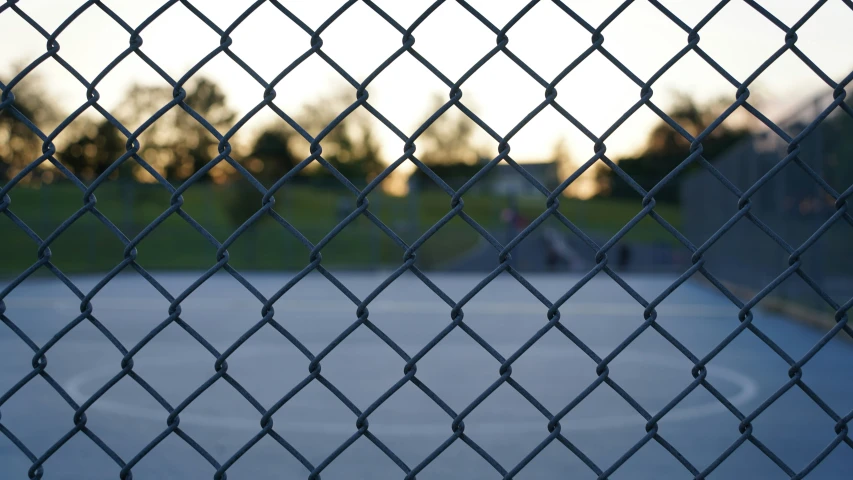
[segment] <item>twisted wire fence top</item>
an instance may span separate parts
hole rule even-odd
[[[0,290],[0,320],[33,351],[32,370],[0,397],[0,407],[37,376],[47,382],[70,406],[74,426],[42,453],[31,450],[0,420],[0,430],[31,462],[29,478],[45,476],[45,462],[75,436],[85,435],[117,464],[122,479],[132,478],[133,468],[157,445],[173,434],[183,440],[215,469],[214,479],[224,479],[230,467],[263,438],[270,437],[300,462],[314,479],[361,436],[369,440],[398,466],[404,478],[413,478],[456,441],[465,443],[503,478],[512,478],[549,445],[557,441],[580,460],[599,478],[608,478],[649,441],[659,444],[695,478],[706,478],[744,443],[750,442],[790,478],[804,478],[836,448],[853,448],[848,426],[853,412],[836,412],[809,387],[802,367],[841,330],[853,336],[847,317],[853,298],[839,303],[803,270],[802,256],[837,222],[853,223],[848,204],[853,186],[838,192],[799,157],[801,143],[834,110],[853,116],[845,96],[853,73],[836,83],[797,47],[797,32],[827,1],[818,1],[795,23],[788,26],[755,1],[743,1],[784,33],[784,41],[749,77],[736,79],[704,51],[700,41],[703,27],[730,2],[720,1],[695,25],[687,24],[657,0],[647,0],[687,36],[680,50],[646,79],[638,77],[606,48],[608,27],[634,2],[626,0],[598,25],[592,25],[560,0],[552,2],[590,35],[589,47],[552,79],[544,78],[513,53],[510,39],[513,27],[540,1],[527,2],[505,25],[495,25],[465,0],[455,2],[495,35],[495,45],[456,80],[448,77],[417,51],[418,27],[445,1],[435,1],[409,25],[402,25],[371,0],[348,0],[314,30],[278,0],[258,0],[223,30],[189,1],[169,0],[137,26],[129,25],[102,1],[86,1],[52,32],[44,29],[12,0],[0,5],[0,15],[17,15],[46,39],[46,50],[6,84],[0,84],[0,112],[14,116],[42,140],[42,153],[0,189],[0,212],[31,239],[36,252],[35,262]],[[652,330],[691,361],[693,381],[659,411],[648,411],[609,376],[609,364],[646,330]],[[559,411],[549,411],[512,376],[513,363],[552,329],[562,334],[595,362],[596,379]],[[753,309],[782,282],[793,275],[802,279],[835,313],[835,325],[803,357],[793,358],[753,323]],[[597,388],[612,389],[646,420],[644,436],[610,465],[595,463],[562,432],[561,420]],[[833,90],[833,101],[793,137],[750,103],[750,88],[761,73],[789,51]],[[610,277],[645,310],[634,331],[604,357],[598,355],[561,322],[561,307],[597,274]],[[607,139],[641,107],[647,107],[690,143],[689,155],[651,189],[644,189],[607,156]],[[587,160],[553,190],[546,187],[510,156],[512,138],[541,112],[550,106],[592,140],[595,149]],[[661,226],[691,253],[690,266],[670,286],[654,298],[644,298],[609,266],[608,252],[646,216]],[[834,200],[835,212],[801,245],[791,245],[751,212],[751,196],[790,163]],[[657,322],[657,306],[694,275],[704,277],[740,310],[726,338],[704,356],[695,355]],[[750,222],[788,253],[788,264],[775,279],[749,299],[741,300],[708,271],[703,254],[738,222]],[[465,306],[497,276],[509,275],[541,302],[542,327],[512,354],[505,358],[464,321]],[[705,130],[693,135],[655,104],[653,87],[658,79],[692,51],[737,90],[734,100]],[[703,156],[703,142],[737,109],[744,109],[787,144],[787,154],[745,191],[731,182]],[[359,326],[370,330],[406,362],[397,382],[362,410],[321,373],[323,360]],[[595,265],[558,298],[545,298],[511,262],[513,249],[544,222],[553,217],[586,245]],[[311,382],[322,385],[353,413],[352,434],[321,462],[313,464],[276,430],[272,416]],[[752,411],[741,411],[707,378],[707,364],[740,335],[751,335],[761,340],[789,366],[789,380]],[[805,467],[796,469],[771,450],[753,427],[754,420],[785,392],[799,388],[834,422],[834,439]],[[542,441],[512,466],[486,452],[465,430],[465,418],[504,383],[514,389],[542,414]],[[703,244],[695,245],[656,211],[655,195],[692,164],[709,171],[729,192],[738,210]],[[443,330],[412,356],[370,320],[370,302],[407,271],[417,276],[446,306],[449,321]],[[558,99],[557,84],[596,51],[636,85],[640,98],[599,136],[592,133]],[[641,197],[639,212],[607,241],[599,244],[558,210],[562,193],[592,166],[604,164]],[[498,154],[458,189],[453,189],[417,157],[417,139],[442,115],[454,106],[498,143]],[[228,357],[267,324],[277,331],[310,360],[304,379],[272,405],[261,405],[228,370]],[[125,376],[133,380],[161,405],[167,426],[132,457],[122,457],[87,426],[87,410]],[[171,404],[134,370],[134,356],[164,329],[173,324],[184,330],[209,352],[216,372],[178,404]],[[493,383],[464,408],[455,411],[418,377],[418,361],[455,329],[465,333],[496,361]],[[277,319],[274,304],[309,273],[317,271],[352,302],[353,322],[321,351],[310,351]],[[448,437],[414,465],[404,462],[389,444],[370,430],[370,415],[409,382],[423,392],[447,415]],[[412,163],[448,195],[448,212],[413,242],[408,244],[371,211],[368,196],[403,163]],[[468,292],[444,293],[417,264],[419,247],[457,216],[492,246],[499,265]],[[464,104],[464,83],[486,63],[500,54],[513,62],[542,88],[542,101],[504,135],[500,135]],[[404,142],[403,152],[361,190],[324,158],[323,139],[357,108],[366,110]],[[360,216],[370,221],[399,247],[400,263],[370,294],[360,298],[323,265],[322,250],[332,239]],[[224,350],[218,350],[181,317],[183,301],[219,270],[227,272],[258,300],[258,322]],[[405,54],[413,57],[447,87],[448,99],[411,135],[406,135],[369,102],[371,84],[382,71]],[[256,410],[260,419],[256,434],[238,450],[223,458],[212,455],[180,427],[181,413],[213,384],[226,382]],[[503,243],[466,212],[464,195],[500,163],[508,164],[541,194],[542,213],[512,239]],[[313,164],[320,164],[356,198],[353,210],[315,244],[273,209],[276,197],[298,173]],[[229,247],[263,217],[270,217],[305,247],[305,266],[274,294],[266,297],[229,263]],[[693,464],[668,441],[658,423],[690,393],[702,389],[714,397],[739,421],[738,437],[709,464]],[[218,154],[179,186],[172,185],[140,153],[140,135],[172,109],[182,109],[216,138]],[[279,83],[300,64],[316,56],[336,71],[356,91],[352,103],[315,136],[274,103]],[[310,144],[310,154],[268,188],[232,157],[231,139],[255,115],[268,107]],[[169,291],[136,260],[147,236],[172,216],[187,222],[217,250],[211,266],[183,291]],[[323,50],[323,33],[356,2],[367,6],[400,34],[400,46],[360,83]],[[183,194],[218,164],[228,163],[263,196],[255,213],[221,242],[183,209]],[[83,321],[95,326],[123,357],[113,376],[83,403],[76,402],[51,375],[48,360],[52,348]],[[226,131],[220,131],[186,102],[186,82],[217,55],[227,55],[265,90],[257,104]],[[271,4],[311,37],[304,53],[273,78],[263,78],[231,50],[233,31],[263,3]],[[161,323],[135,344],[125,345],[98,320],[98,294],[118,274],[132,269],[170,303]],[[78,298],[80,314],[41,346],[29,338],[6,312],[5,298],[29,276],[46,269]],[[145,28],[179,2],[220,37],[219,44],[178,79],[170,76],[144,52]],[[135,236],[129,237],[98,209],[97,189],[124,163],[134,163],[145,169],[170,196],[169,207]],[[52,262],[51,244],[85,215],[94,217],[124,244],[123,256],[89,291],[82,290]],[[98,85],[122,62],[133,55],[144,62],[172,87],[172,99],[134,130],[129,129],[99,103]],[[93,109],[126,137],[125,152],[91,183],[85,184],[56,158],[55,140],[82,112]],[[86,88],[86,101],[50,132],[42,131],[16,107],[15,87],[40,64],[52,58]],[[77,186],[83,195],[80,208],[43,239],[14,213],[14,189],[28,174],[47,162]],[[58,35],[89,9],[99,9],[127,33],[128,46],[93,78],[86,78],[62,57]]]

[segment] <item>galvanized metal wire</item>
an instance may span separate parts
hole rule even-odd
[[[264,437],[271,437],[304,466],[308,479],[316,478],[361,436],[369,440],[400,468],[402,478],[413,478],[453,443],[464,442],[504,478],[513,478],[549,444],[559,442],[601,479],[608,478],[649,441],[659,444],[695,478],[706,478],[746,441],[752,444],[793,480],[804,477],[841,444],[853,449],[849,428],[853,412],[836,412],[807,385],[802,367],[841,330],[853,336],[848,317],[853,298],[839,305],[803,269],[801,257],[835,222],[853,223],[848,204],[853,186],[839,193],[799,157],[801,142],[835,109],[853,116],[853,109],[844,102],[853,73],[837,84],[797,47],[797,32],[826,2],[819,1],[790,27],[753,0],[743,1],[784,33],[784,43],[744,80],[738,80],[706,53],[700,44],[701,29],[730,2],[722,0],[695,25],[688,25],[657,0],[647,0],[687,35],[685,46],[646,80],[638,77],[605,47],[606,29],[633,1],[625,1],[602,22],[593,26],[560,0],[552,2],[590,34],[590,46],[551,80],[545,79],[511,51],[509,32],[539,1],[531,1],[501,27],[494,24],[464,0],[456,2],[495,35],[496,45],[454,82],[415,49],[417,28],[445,1],[436,1],[407,27],[369,0],[348,0],[314,30],[278,0],[258,0],[223,30],[187,0],[169,0],[135,28],[101,1],[87,0],[51,33],[18,7],[18,0],[8,0],[0,6],[0,14],[17,15],[45,38],[47,49],[6,84],[0,84],[0,109],[22,122],[42,140],[42,154],[0,189],[0,211],[32,240],[38,259],[0,291],[0,321],[33,351],[32,370],[0,397],[0,430],[32,463],[28,478],[39,479],[45,475],[44,463],[76,435],[86,436],[117,464],[120,479],[132,479],[134,466],[169,435],[181,438],[215,469],[214,479],[225,479],[231,466]],[[659,411],[648,411],[609,376],[609,364],[646,330],[653,330],[691,361],[693,381]],[[833,100],[804,130],[792,137],[749,102],[751,84],[786,51],[794,54],[834,91]],[[561,333],[595,362],[596,379],[558,412],[549,411],[512,376],[512,364],[551,329]],[[554,190],[547,189],[510,156],[511,139],[547,106],[556,110],[594,142],[594,153]],[[691,143],[689,156],[655,186],[646,191],[606,155],[606,140],[644,105]],[[801,358],[793,358],[753,323],[753,309],[785,279],[797,275],[834,310],[836,324]],[[541,302],[544,321],[540,329],[509,357],[504,357],[464,321],[465,305],[497,276],[508,273]],[[654,103],[653,86],[674,64],[693,51],[736,89],[736,98],[714,122],[694,137]],[[835,201],[835,213],[801,245],[790,245],[752,212],[751,197],[789,163],[795,165]],[[634,331],[604,358],[598,355],[561,322],[560,308],[597,274],[609,276],[645,310]],[[607,253],[640,221],[649,216],[692,253],[691,266],[657,297],[645,299],[610,267]],[[703,157],[703,141],[737,109],[745,109],[787,143],[787,154],[748,189],[740,190]],[[563,433],[560,421],[598,387],[613,390],[646,420],[645,435],[610,465],[598,465]],[[657,322],[656,307],[683,283],[697,274],[705,278],[740,310],[728,336],[707,354],[699,358]],[[596,265],[558,299],[547,299],[511,263],[511,250],[549,218],[554,218],[585,243]],[[703,254],[738,222],[751,222],[789,254],[787,268],[751,298],[742,301],[709,272]],[[345,339],[360,326],[369,329],[403,359],[406,364],[398,381],[362,411],[322,374],[322,361]],[[599,161],[610,168],[639,194],[641,210],[610,239],[599,245],[558,210],[563,191]],[[412,272],[446,304],[450,320],[446,327],[412,357],[370,320],[370,303],[404,272]],[[416,140],[437,118],[455,106],[497,142],[499,153],[461,187],[454,190],[416,157]],[[752,411],[739,411],[708,379],[706,366],[739,335],[755,335],[789,365],[789,380]],[[640,98],[601,135],[595,135],[558,102],[557,84],[596,51],[639,87]],[[656,211],[655,194],[692,163],[706,169],[730,192],[738,210],[704,243],[696,246]],[[782,395],[794,387],[802,391],[835,422],[833,439],[804,469],[796,470],[764,444],[752,422]],[[493,245],[499,264],[470,291],[456,298],[441,290],[415,263],[419,247],[456,216]],[[319,463],[312,463],[275,429],[272,416],[307,385],[320,383],[353,413],[353,434]],[[465,419],[500,386],[508,384],[542,414],[542,441],[514,466],[501,463],[465,432]],[[450,434],[418,463],[410,466],[370,429],[370,415],[408,382],[417,387],[447,414]],[[323,139],[358,107],[367,110],[405,142],[402,154],[362,190],[358,188],[323,158]],[[371,293],[360,299],[323,266],[322,249],[349,224],[363,215],[401,248],[401,264]],[[457,328],[466,334],[496,361],[497,374],[492,384],[460,412],[453,409],[416,375],[419,360]],[[505,135],[500,135],[462,102],[464,84],[485,62],[502,54],[527,73],[543,89],[544,99]],[[449,211],[410,245],[371,212],[368,197],[389,174],[410,161],[440,187],[449,197]],[[320,352],[310,351],[276,319],[274,304],[309,273],[317,271],[352,302],[355,320]],[[510,165],[542,194],[544,211],[508,243],[502,243],[465,212],[464,195],[501,161]],[[118,382],[129,377],[162,406],[167,427],[131,458],[122,457],[87,426],[87,410]],[[311,362],[304,378],[273,405],[262,405],[228,371],[228,358],[266,324],[274,328]],[[134,356],[166,327],[175,324],[184,330],[209,352],[216,372],[176,406],[170,403],[134,370]],[[226,349],[220,352],[181,317],[183,301],[219,270],[227,272],[259,301],[260,320]],[[448,100],[411,135],[406,135],[369,102],[369,86],[380,73],[404,54],[417,60],[448,88]],[[228,383],[258,412],[260,423],[256,434],[229,458],[216,458],[180,427],[181,413],[216,382]],[[275,196],[299,172],[317,162],[355,196],[355,209],[315,244],[274,210]],[[306,247],[306,266],[274,294],[266,297],[229,263],[229,247],[262,217],[270,217]],[[140,134],[173,108],[185,111],[218,140],[218,155],[176,188],[140,155]],[[697,388],[710,392],[739,422],[737,439],[708,465],[694,465],[667,440],[658,422]],[[355,100],[315,137],[273,102],[278,84],[299,65],[316,55],[355,89]],[[173,215],[182,218],[216,248],[215,263],[182,292],[170,292],[136,261],[142,240]],[[310,143],[310,155],[267,189],[232,156],[231,139],[253,116],[268,107]],[[183,193],[218,164],[226,162],[263,195],[258,210],[221,243],[183,209]],[[261,100],[227,131],[221,132],[185,102],[187,81],[217,55],[227,55],[265,89]],[[360,83],[323,50],[323,31],[360,1],[401,34],[401,46]],[[255,10],[268,1],[311,37],[305,52],[272,79],[264,79],[231,50],[231,33]],[[47,359],[52,348],[83,321],[95,326],[123,357],[113,376],[84,402],[78,404],[51,375]],[[135,345],[124,345],[97,319],[98,294],[117,274],[133,269],[169,302],[166,318]],[[5,298],[26,279],[41,269],[49,271],[80,300],[80,314],[41,346],[30,339],[6,313]],[[96,191],[113,171],[131,161],[142,167],[170,194],[170,206],[132,239],[99,211]],[[179,2],[221,38],[219,44],[177,80],[144,53],[143,36],[151,23]],[[123,258],[89,291],[83,291],[52,262],[51,244],[87,214],[97,219],[124,245]],[[135,54],[172,87],[173,98],[132,132],[99,103],[98,85],[124,60]],[[2,421],[2,406],[37,376],[46,381],[67,403],[75,425],[43,452],[33,452]],[[57,160],[55,140],[76,118],[92,108],[126,137],[126,152],[88,186]],[[43,132],[15,107],[15,86],[47,59],[53,59],[86,87],[86,101],[51,132]],[[80,189],[83,205],[43,239],[14,213],[14,188],[37,167],[48,162]],[[88,9],[100,9],[128,34],[129,45],[93,79],[87,79],[61,57],[58,35]]]

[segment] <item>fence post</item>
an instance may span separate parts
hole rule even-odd
[[[410,188],[407,194],[408,212],[409,221],[407,223],[411,231],[407,237],[412,238],[416,238],[420,231],[420,198],[419,181],[414,181],[409,183]]]
[[[373,262],[373,268],[378,271],[381,267],[381,256],[382,252],[381,243],[381,231],[377,228],[372,228],[368,227],[370,232],[369,236],[371,245],[371,255]],[[373,205],[374,212],[381,215],[381,205],[383,204],[382,197],[383,193],[378,189],[375,189],[376,195]]]
[[[129,183],[125,177],[120,177],[120,194],[123,199],[123,221],[125,229],[125,235],[132,238],[135,234],[134,221],[134,208],[135,186],[136,182],[130,181]]]
[[[51,222],[52,212],[50,198],[50,188],[42,184],[39,189],[39,198],[41,199],[42,207],[42,232],[38,232],[43,235],[49,232]]]
[[[826,153],[824,132],[825,124],[817,125],[812,134],[815,138],[815,160],[813,168],[819,177],[824,178],[825,170],[824,166]],[[814,210],[809,212],[814,221],[809,223],[812,232],[818,230],[822,223],[822,214],[824,210],[824,204],[821,200],[822,193],[821,188],[817,183],[813,184],[815,199]],[[815,266],[813,273],[814,280],[821,284],[825,284],[825,269],[822,261],[829,256],[822,253],[826,250],[817,248],[818,256],[814,261]],[[820,111],[821,107],[819,98],[815,98],[814,105],[816,111]],[[825,241],[831,241],[832,236],[827,236]],[[834,293],[830,291],[830,296]]]

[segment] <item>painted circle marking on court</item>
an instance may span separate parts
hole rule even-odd
[[[566,419],[562,422],[564,431],[584,431],[621,428],[645,425],[646,421],[638,414],[628,414]],[[240,416],[199,414],[190,412],[183,412],[179,415],[182,424],[238,430],[258,431],[260,416],[255,419]],[[736,407],[751,401],[758,393],[757,384],[750,378],[732,369],[715,365],[707,371],[709,380],[721,380],[735,385],[739,391],[728,397],[729,402]],[[119,402],[106,398],[101,398],[90,407],[95,410],[138,419],[164,422],[168,414],[163,408],[152,408]],[[79,404],[85,402],[91,394],[86,394],[83,387],[97,380],[102,380],[90,389],[92,393],[109,378],[117,373],[115,366],[104,366],[82,372],[68,380],[64,386],[69,395]],[[275,427],[277,431],[296,433],[352,433],[355,427],[353,422],[330,422],[316,421],[277,423]],[[708,403],[682,407],[676,406],[661,419],[660,423],[681,422],[726,412],[727,408],[715,399]],[[651,353],[641,353],[625,351],[614,359],[615,364],[628,362],[666,369],[678,369],[674,365],[683,364],[685,358]],[[398,422],[392,425],[381,425],[381,433],[393,435],[446,435],[451,427],[447,424]],[[542,422],[524,421],[478,422],[475,428],[479,434],[500,434],[509,430],[522,433],[540,433],[545,429],[543,417]],[[213,359],[201,359],[177,355],[146,359],[146,365],[166,367],[180,363],[212,363]],[[546,347],[529,351],[525,355],[543,355],[563,358],[574,357],[585,357],[580,351],[567,351],[558,348]],[[238,350],[231,356],[256,357],[268,356],[281,351],[273,348],[254,348],[243,351]]]

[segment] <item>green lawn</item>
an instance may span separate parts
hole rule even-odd
[[[215,264],[216,248],[179,216],[173,214],[138,245],[138,261],[147,269],[203,269]],[[298,270],[308,264],[309,250],[291,234],[270,218],[263,218],[240,236],[229,249],[231,262],[238,270]],[[50,244],[53,262],[66,273],[108,270],[122,260],[123,244],[93,215],[86,214]],[[338,222],[342,202],[352,212],[355,200],[348,192],[336,189],[299,185],[286,187],[276,195],[276,210],[313,243],[319,242]],[[359,217],[322,249],[324,265],[337,268],[361,268],[378,265],[399,266],[404,251],[366,218]],[[97,208],[131,238],[169,207],[169,195],[161,186],[108,183],[96,189]],[[450,210],[450,197],[439,191],[424,191],[407,197],[394,197],[376,193],[369,196],[370,210],[410,245]],[[237,218],[246,219],[252,207],[260,205],[260,198],[231,188],[200,184],[185,191],[183,209],[222,243],[235,230]],[[83,193],[70,184],[55,184],[41,188],[16,187],[10,194],[12,201],[10,209],[44,239],[83,205]],[[613,235],[642,208],[639,201],[561,199],[560,210],[585,231],[602,238]],[[418,263],[425,268],[436,268],[462,254],[481,241],[479,234],[459,218],[454,218],[418,250]],[[17,274],[37,260],[36,244],[4,215],[0,215],[0,274],[5,276]],[[465,211],[498,238],[505,239],[507,230],[500,220],[500,213],[509,203],[509,199],[472,193],[464,197]],[[635,242],[674,242],[673,238],[654,221],[646,218],[632,230],[627,238]],[[532,220],[545,210],[545,197],[519,200],[518,205],[522,215]],[[655,209],[678,228],[680,222],[677,207],[664,205]],[[239,202],[249,205],[244,212],[229,216],[227,208]]]

